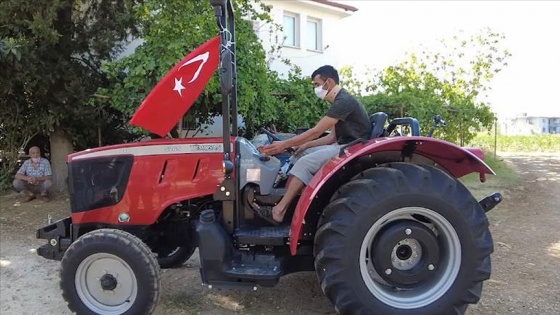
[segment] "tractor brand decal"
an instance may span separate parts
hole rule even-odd
[[[223,150],[223,144],[193,144],[192,147],[193,152],[222,152]]]
[[[204,143],[202,144],[187,144],[165,145],[149,145],[133,147],[119,148],[105,150],[87,153],[73,157],[73,160],[77,160],[96,157],[124,155],[144,156],[153,155],[185,154],[194,153],[219,153],[223,152],[223,144],[219,143]]]
[[[179,146],[168,146],[164,148],[164,151],[167,152],[181,152],[181,147]]]

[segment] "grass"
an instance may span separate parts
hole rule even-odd
[[[518,186],[522,183],[522,179],[520,175],[507,160],[503,159],[499,155],[495,158],[493,153],[487,153],[486,151],[484,161],[496,174],[497,175],[486,175],[486,180],[484,183],[480,182],[478,173],[470,174],[459,179],[469,190],[477,201],[485,197],[496,192],[502,193],[502,198],[507,199],[512,188]],[[504,215],[507,215],[507,212],[493,210],[487,213],[488,219],[491,221],[498,221],[502,219]],[[496,207],[499,208],[500,204]]]
[[[499,156],[494,157],[493,153],[486,152],[484,160],[487,165],[497,174],[495,175],[486,175],[486,182],[482,183],[480,182],[478,173],[469,174],[461,178],[461,182],[467,186],[476,199],[480,199],[494,192],[502,192],[507,189],[517,185],[521,182],[521,178],[519,175],[508,162]]]
[[[496,147],[498,152],[560,152],[560,134],[546,134],[542,135],[498,135],[496,141],[497,139]],[[495,139],[493,133],[492,135],[481,133],[476,136],[471,142],[471,146],[475,146],[480,147],[491,152],[493,152],[495,144]]]
[[[205,303],[206,297],[204,293],[196,291],[198,292],[188,292],[173,293],[166,296],[165,299],[164,305],[171,308],[175,308],[181,310],[200,311],[203,307]]]

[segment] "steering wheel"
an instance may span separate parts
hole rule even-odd
[[[260,131],[264,133],[268,136],[271,141],[271,142],[276,141],[284,141],[275,135],[270,131],[262,127],[261,126]],[[291,147],[289,147],[285,149],[285,150],[290,153],[294,153],[295,151],[295,149]]]

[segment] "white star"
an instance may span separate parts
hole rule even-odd
[[[173,90],[178,92],[178,93],[182,98],[182,90],[186,89],[182,84],[182,78],[183,80],[182,76],[180,79],[175,78],[175,86]]]

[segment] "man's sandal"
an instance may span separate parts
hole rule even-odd
[[[272,209],[274,209],[270,206],[261,206],[255,203],[253,203],[253,209],[258,216],[263,219],[272,224],[276,226],[280,226],[280,222],[274,220],[273,218]]]

